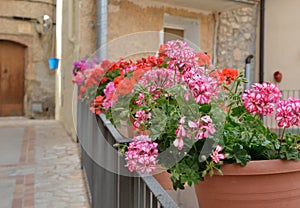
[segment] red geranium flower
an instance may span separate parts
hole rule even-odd
[[[232,81],[236,79],[238,75],[238,70],[236,70],[229,68],[225,68],[222,70],[222,74],[225,78],[226,84],[230,84],[231,82]]]
[[[133,80],[135,79],[124,78],[119,84],[116,90],[118,94],[124,95],[129,93],[133,90],[134,86],[137,83]]]
[[[209,66],[210,64],[210,55],[207,54],[203,52],[199,52],[201,53],[197,53],[196,55],[198,58],[198,64],[201,66],[205,66],[203,65]]]

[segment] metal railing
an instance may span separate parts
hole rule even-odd
[[[268,127],[273,131],[278,134],[281,134],[283,130],[283,129],[278,127],[277,122],[275,118],[275,115],[271,115],[273,116],[264,117],[263,120],[264,124]],[[281,94],[282,94],[281,100],[285,100],[289,98],[289,97],[300,98],[300,90],[281,90]],[[295,134],[300,134],[300,127],[292,127],[287,129],[286,128],[286,132],[289,132]]]
[[[90,199],[91,205],[94,208],[158,208],[162,207],[169,208],[177,208],[178,206],[175,202],[153,177],[151,175],[135,173],[131,173],[124,167],[125,163],[124,159],[121,155],[116,153],[113,145],[117,143],[126,143],[130,141],[129,139],[124,139],[114,127],[106,118],[105,115],[96,116],[90,112],[88,107],[85,103],[79,102],[77,112],[77,134],[80,142],[82,153],[82,167],[84,171]]]

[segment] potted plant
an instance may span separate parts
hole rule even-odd
[[[183,41],[177,40],[168,42],[160,47],[159,55],[141,59],[135,62],[121,60],[117,62],[94,62],[93,66],[83,70],[79,67],[75,67],[74,80],[80,87],[80,97],[89,100],[91,110],[97,114],[104,112],[114,125],[123,135],[132,136],[132,141],[127,145],[118,145],[124,154],[129,170],[152,173],[158,166],[168,172],[174,188],[184,189],[185,185],[194,185],[201,208],[228,207],[273,207],[298,207],[300,200],[300,172],[299,135],[293,135],[285,131],[292,126],[300,126],[300,99],[291,97],[287,100],[280,100],[281,94],[277,86],[272,83],[254,84],[249,90],[244,90],[243,86],[247,81],[242,73],[230,68],[220,70],[210,65],[210,57],[203,52],[197,53]],[[279,127],[283,128],[282,134],[277,135],[263,124],[262,117],[275,114]]]

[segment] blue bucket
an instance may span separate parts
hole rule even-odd
[[[59,59],[55,58],[49,58],[48,61],[50,70],[57,69],[58,67]]]

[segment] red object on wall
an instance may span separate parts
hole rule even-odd
[[[278,71],[277,71],[275,72],[274,72],[273,76],[275,81],[277,82],[281,82],[282,78],[282,73]]]

